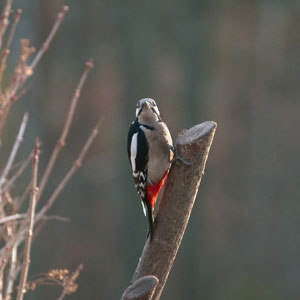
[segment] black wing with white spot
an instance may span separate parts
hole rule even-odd
[[[144,133],[142,129],[141,128],[142,125],[136,120],[136,121],[132,123],[129,129],[127,145],[128,156],[131,164],[132,170],[134,172],[140,171],[144,171],[146,169],[148,161],[148,146],[146,138]]]
[[[132,169],[133,177],[135,182],[135,186],[139,195],[140,195],[142,202],[144,214],[146,215],[147,207],[146,194],[147,174],[148,152],[148,146],[146,138],[144,133],[140,126],[142,126],[137,120],[132,123],[129,130],[128,137],[127,147],[128,155]]]

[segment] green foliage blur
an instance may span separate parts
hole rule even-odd
[[[79,280],[79,290],[70,299],[119,299],[124,289],[129,285],[147,236],[147,223],[134,187],[126,151],[127,130],[134,117],[136,101],[148,96],[155,99],[174,139],[179,131],[207,120],[214,120],[219,124],[188,228],[161,299],[256,300],[299,299],[300,289],[299,187],[300,153],[299,123],[300,113],[300,76],[299,1],[239,1],[193,0],[135,1],[97,0],[49,1],[17,0],[14,7],[24,9],[14,43],[14,50],[19,49],[19,38],[27,37],[36,48],[43,42],[63,4],[70,5],[70,10],[52,44],[30,81],[28,93],[13,107],[4,131],[8,149],[13,141],[24,111],[31,113],[23,149],[31,149],[35,136],[39,136],[42,142],[41,171],[44,167],[58,138],[72,94],[87,59],[94,57],[95,66],[83,90],[70,134],[48,187],[50,191],[61,179],[78,154],[91,128],[102,114],[106,118],[98,137],[82,167],[62,194],[52,210],[52,214],[70,217],[71,223],[49,222],[33,246],[32,264],[29,277],[53,268],[67,268],[73,270],[81,263],[85,265]],[[26,299],[55,299],[59,293],[55,288],[41,287],[34,293],[28,292]],[[18,55],[17,51],[9,58],[12,66]]]

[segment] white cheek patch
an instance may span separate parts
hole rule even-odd
[[[136,108],[136,117],[138,117],[141,112],[143,108],[144,107],[140,106]]]
[[[158,116],[160,116],[160,114],[159,110],[157,106],[153,106],[153,108]]]
[[[134,171],[136,170],[136,163],[135,159],[136,161],[137,151],[137,141],[138,133],[135,133],[132,137],[130,149],[131,156],[130,158],[133,172]]]

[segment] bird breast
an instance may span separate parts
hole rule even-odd
[[[172,154],[171,149],[172,145],[172,141],[170,133],[166,125],[162,121],[156,125],[154,130],[148,130],[146,129],[145,133],[147,136],[149,142],[148,159],[148,177],[147,175],[148,184],[153,184],[159,182],[163,177],[168,169],[170,165],[170,161],[172,158]]]

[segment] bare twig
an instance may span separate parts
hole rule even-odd
[[[66,223],[71,221],[71,219],[67,217],[55,215],[51,215],[49,216],[45,216],[41,219],[44,221],[57,221]]]
[[[3,37],[6,30],[8,26],[9,22],[9,17],[12,5],[13,0],[6,0],[1,18],[0,27],[0,51],[2,47],[2,45]]]
[[[71,219],[66,217],[61,216],[57,216],[53,215],[54,216],[45,216],[41,218],[41,222],[37,225],[34,234],[34,240],[38,237],[41,232],[46,224],[47,221],[52,221],[52,220],[66,223],[71,221]]]
[[[21,46],[20,53],[17,64],[14,71],[14,75],[7,86],[4,92],[4,103],[2,103],[2,110],[6,106],[14,102],[17,93],[19,88],[24,84],[28,77],[32,75],[33,74],[33,70],[32,69],[28,64],[29,57],[37,50],[34,47],[30,46],[30,42],[29,39],[21,39],[20,42]]]
[[[0,218],[0,225],[10,222],[16,221],[24,218],[25,216],[25,214],[14,214],[16,215],[5,216],[7,217]]]
[[[58,296],[60,297],[56,299],[58,300],[63,300],[64,299],[66,295],[66,290],[65,292],[64,288],[60,296]]]
[[[23,162],[19,168],[15,173],[7,182],[4,186],[2,192],[4,192],[10,190],[15,182],[23,173],[29,164],[32,159],[33,155],[33,153],[32,151],[29,155]]]
[[[13,291],[14,285],[17,275],[18,264],[17,257],[18,249],[17,245],[15,245],[12,250],[11,261],[10,269],[8,279],[7,288],[5,294],[5,300],[9,300],[11,299],[11,295]]]
[[[15,79],[13,84],[9,89],[9,91],[7,91],[6,98],[6,105],[10,105],[9,104],[26,81],[29,76],[30,76],[42,57],[49,47],[57,31],[63,20],[66,13],[69,9],[69,7],[68,6],[64,6],[60,12],[58,14],[55,22],[47,38],[37,53],[29,67],[29,68],[32,72],[26,72],[18,75]]]
[[[1,140],[1,136],[3,128],[7,118],[9,112],[12,104],[12,102],[7,103],[5,102],[6,105],[3,107],[2,112],[0,108],[0,147],[2,143]],[[0,107],[3,103],[0,102]]]
[[[12,293],[17,271],[17,253],[18,249],[15,245],[12,249],[11,256],[10,269],[8,270],[8,274],[6,278],[7,281],[6,286],[5,296],[5,300],[10,300],[11,298],[11,293]],[[3,226],[5,230],[6,228],[8,238],[11,239],[13,236],[16,230],[17,225],[15,221],[12,223],[8,222],[7,226]],[[6,191],[5,195],[8,199],[10,198],[10,194]],[[9,200],[6,201],[12,204],[13,207],[13,201]],[[3,283],[3,273],[1,273],[1,280]],[[4,219],[7,219],[7,216],[6,218],[2,218],[0,221],[4,221]],[[14,215],[14,217],[18,217],[21,215]],[[2,298],[2,294],[1,292],[1,296]]]
[[[9,284],[10,283],[13,285],[13,284],[19,273],[21,269],[21,268],[17,261],[16,261],[15,265],[15,269],[12,269],[11,267],[11,274],[9,278],[10,280]],[[55,215],[51,216],[47,216],[43,217],[42,221],[49,221],[54,220],[62,222],[69,222],[70,220],[70,218],[60,216],[56,216]],[[37,226],[33,233],[33,241],[38,237],[45,224],[45,222],[41,223]],[[22,250],[19,256],[19,261],[22,261],[24,257],[24,253],[25,249]],[[17,245],[16,243],[12,250],[12,259],[11,257],[12,263],[14,260],[13,256],[14,254],[14,249],[17,249]],[[9,286],[7,286],[7,290],[9,290]],[[11,298],[5,298],[5,300],[9,299]],[[23,216],[25,217],[26,215],[24,214]],[[7,291],[6,296],[8,293]],[[37,284],[39,283],[37,282],[36,282]]]
[[[37,225],[35,230],[33,239],[35,240],[40,234],[44,228],[46,224],[47,221],[52,221],[52,220],[61,222],[65,222],[66,223],[71,221],[71,219],[66,217],[58,216],[45,216],[41,218],[41,222]]]
[[[69,294],[73,293],[76,291],[77,287],[76,281],[81,272],[83,268],[83,266],[81,263],[74,272],[69,275],[71,276],[66,276],[64,280],[63,281],[63,289],[62,293],[58,299],[56,300],[63,300],[66,295]]]
[[[173,163],[166,181],[166,185],[155,220],[154,236],[152,242],[147,241],[133,277],[133,284],[140,278],[150,274],[157,277],[159,282],[153,296],[152,300],[159,300],[178,250],[187,225],[204,171],[207,158],[213,139],[216,128],[216,123],[212,122],[205,122],[190,129],[183,133],[177,138],[176,143],[181,156],[193,164],[188,166],[181,163],[177,164]],[[146,296],[145,297],[136,299],[148,300],[150,298]]]
[[[49,177],[52,171],[58,156],[61,150],[65,145],[66,140],[73,118],[77,103],[83,86],[93,65],[92,61],[88,61],[85,66],[85,69],[79,81],[72,98],[63,129],[60,137],[56,144],[48,163],[45,171],[40,182],[39,187],[38,202],[43,192]]]
[[[0,66],[0,83],[2,83],[3,74],[5,69],[6,69],[6,62],[9,55],[10,54],[10,50],[8,49],[4,49],[2,56],[2,58]],[[2,91],[2,87],[0,84],[0,90],[2,98],[1,100],[3,101],[4,100],[2,95],[3,95]]]
[[[6,46],[5,44],[4,50],[5,52],[5,49],[9,49],[11,45],[15,32],[17,25],[19,22],[23,11],[21,10],[23,9],[17,9],[13,24],[12,24],[7,41],[6,42]]]
[[[14,161],[19,148],[21,143],[23,139],[24,134],[26,127],[28,119],[28,114],[26,113],[23,118],[19,131],[18,136],[17,134],[16,140],[7,163],[5,168],[1,176],[0,181],[0,190],[1,191],[3,186],[6,181],[8,175]],[[2,201],[2,193],[0,192],[0,205]]]
[[[14,21],[11,27],[8,38],[6,42],[6,44],[2,52],[2,59],[0,67],[0,84],[2,81],[2,79],[4,71],[6,68],[6,64],[7,58],[10,53],[10,48],[15,32],[17,25],[18,24],[22,13],[22,9],[18,9],[15,16]]]
[[[77,291],[78,286],[76,282],[77,279],[81,272],[83,268],[83,264],[80,264],[73,273],[66,269],[53,269],[48,272],[49,273],[44,273],[35,275],[35,279],[29,282],[28,283],[27,288],[33,290],[39,285],[54,285],[59,286],[63,288],[62,292],[59,298],[58,299],[62,300],[65,296],[73,293]]]
[[[83,160],[86,154],[98,133],[99,128],[102,122],[103,118],[102,117],[92,131],[80,153],[77,159],[73,164],[73,165],[61,182],[57,187],[44,206],[35,217],[35,223],[42,221],[43,217],[45,216],[47,212],[52,206],[60,193],[69,181],[76,170],[80,167]],[[7,259],[9,258],[11,254],[12,248],[15,244],[19,245],[24,239],[24,231],[26,230],[26,226],[25,228],[20,228],[14,235],[12,239],[8,241],[4,247],[0,251],[0,275],[1,275],[7,263]]]
[[[3,210],[5,206],[7,203],[11,203],[10,199],[11,200],[10,194],[9,192],[6,192],[2,193],[3,198],[1,199],[3,200],[1,204],[0,205],[0,218],[2,218],[6,216],[5,211]]]
[[[3,273],[6,266],[9,258],[11,255],[13,247],[17,246],[17,248],[22,241],[23,243],[24,237],[25,232],[26,234],[26,226],[24,229],[23,225],[12,237],[9,241],[7,241],[5,245],[0,251],[0,279],[2,275],[3,277]]]
[[[42,57],[49,47],[54,37],[62,22],[64,18],[66,13],[69,11],[69,7],[67,6],[63,6],[62,10],[58,13],[56,20],[47,38],[43,44],[42,45],[40,49],[37,53],[30,66],[31,66],[32,69],[35,69],[36,66],[39,62]]]
[[[21,207],[22,205],[29,195],[31,190],[32,184],[33,183],[29,182],[26,187],[23,193],[20,198],[15,201],[15,205],[17,212]]]
[[[25,288],[27,280],[30,262],[30,256],[32,240],[34,223],[35,215],[36,201],[38,189],[37,184],[38,171],[39,155],[39,141],[37,140],[35,144],[33,164],[33,185],[31,199],[29,208],[28,213],[29,224],[27,232],[27,237],[25,243],[24,254],[24,258],[19,287],[17,296],[17,300],[22,300],[25,292],[26,292]]]
[[[47,212],[52,206],[61,192],[67,184],[75,172],[81,165],[84,158],[86,154],[93,142],[95,138],[98,134],[99,128],[101,124],[103,119],[101,118],[100,120],[94,128],[91,133],[87,140],[78,157],[74,163],[73,164],[71,168],[57,187],[44,206],[37,215],[36,217],[36,221],[38,221],[43,217],[45,216]]]

